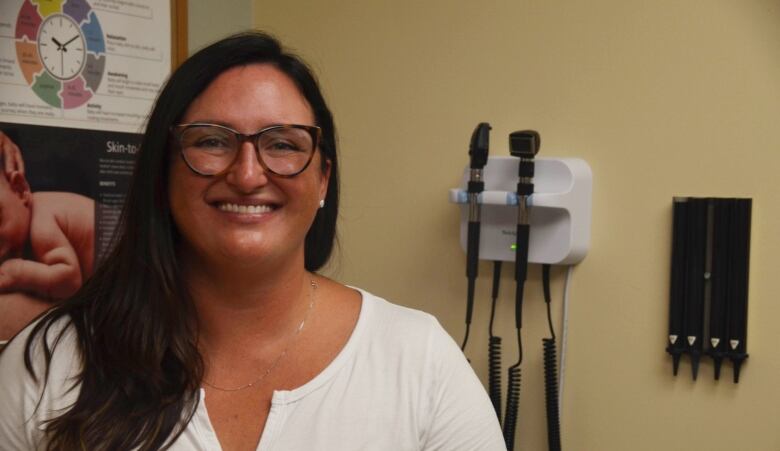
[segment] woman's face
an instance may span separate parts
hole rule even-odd
[[[304,239],[318,209],[320,200],[325,198],[330,171],[329,162],[326,172],[321,170],[321,155],[318,150],[306,170],[292,178],[282,178],[265,171],[258,160],[253,143],[243,142],[233,165],[217,176],[205,177],[191,172],[175,148],[171,166],[168,191],[173,219],[183,238],[184,251],[205,265],[254,264],[270,268],[280,264],[300,261],[303,267]],[[180,123],[208,123],[224,125],[244,134],[251,134],[271,125],[284,124],[315,125],[315,119],[310,106],[291,79],[271,64],[251,64],[230,69],[218,76],[186,111]]]

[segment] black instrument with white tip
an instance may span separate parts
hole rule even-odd
[[[482,122],[476,127],[472,134],[469,150],[470,162],[470,174],[467,190],[468,194],[469,216],[467,242],[467,263],[466,274],[468,281],[466,324],[466,333],[461,347],[464,351],[468,340],[473,310],[475,286],[475,282],[478,274],[481,211],[478,196],[484,190],[483,169],[487,163],[489,147],[489,135],[491,127],[488,123]]]
[[[512,132],[509,137],[510,154],[519,158],[517,191],[518,203],[518,216],[516,236],[516,260],[515,269],[516,291],[515,320],[517,332],[518,352],[518,361],[508,369],[508,382],[506,412],[504,416],[503,433],[506,444],[509,451],[513,451],[516,426],[518,416],[522,361],[523,355],[521,331],[522,321],[522,309],[524,285],[527,277],[528,259],[528,248],[530,240],[529,199],[534,189],[532,181],[534,173],[534,158],[540,147],[540,136],[538,132],[531,130]]]

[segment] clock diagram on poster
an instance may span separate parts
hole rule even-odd
[[[86,103],[96,92],[104,75],[106,52],[102,29],[95,13],[86,0],[24,0],[16,21],[15,40],[17,60],[24,78],[38,97],[52,107],[67,109],[76,108]]]

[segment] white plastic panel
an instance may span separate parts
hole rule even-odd
[[[530,199],[530,228],[529,262],[534,263],[565,264],[576,264],[584,258],[589,248],[590,237],[592,181],[592,173],[589,166],[584,160],[573,158],[539,158],[535,160],[534,193]],[[515,242],[517,218],[517,202],[516,189],[519,158],[498,156],[489,158],[484,170],[485,191],[480,195],[481,215],[480,260],[515,261]],[[466,190],[470,168],[465,167],[461,188],[450,190],[450,202],[461,204],[461,221],[460,236],[461,246],[466,249],[468,210]]]

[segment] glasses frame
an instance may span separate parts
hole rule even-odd
[[[313,159],[315,153],[317,152],[322,132],[320,127],[311,125],[289,124],[278,124],[266,127],[254,133],[248,134],[241,133],[229,127],[223,125],[204,122],[194,122],[174,125],[170,127],[170,132],[179,150],[179,153],[185,163],[190,170],[199,175],[209,177],[214,177],[225,173],[232,167],[238,157],[240,146],[245,142],[249,142],[253,145],[257,159],[263,169],[278,177],[287,178],[295,177],[307,169]],[[191,128],[204,126],[215,127],[234,133],[238,141],[238,149],[232,162],[223,170],[217,173],[211,174],[200,172],[193,167],[184,155],[184,148],[181,142],[181,137],[184,131]],[[313,149],[305,165],[298,171],[292,174],[280,174],[270,169],[264,161],[260,153],[259,142],[259,136],[267,131],[292,128],[305,130],[310,134],[313,144]]]

